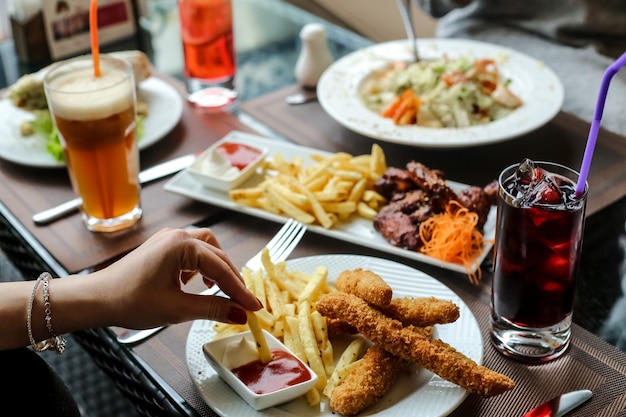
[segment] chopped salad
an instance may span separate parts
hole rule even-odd
[[[368,108],[384,117],[390,118],[398,125],[416,125],[435,128],[457,128],[484,124],[503,118],[522,105],[523,101],[508,88],[511,80],[502,78],[494,59],[471,59],[467,57],[451,58],[444,56],[436,59],[424,60],[414,63],[394,62],[382,69],[374,72],[364,81],[361,90],[361,99]]]

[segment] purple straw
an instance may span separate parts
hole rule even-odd
[[[588,137],[576,190],[576,195],[581,195],[584,191],[593,154],[599,130],[609,85],[612,78],[626,63],[626,51],[614,62],[609,66],[603,75],[594,113]]]

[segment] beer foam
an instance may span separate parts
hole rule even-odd
[[[68,74],[61,75],[50,84],[49,99],[51,100],[53,112],[60,117],[72,120],[92,120],[104,118],[128,109],[133,103],[134,86],[131,79],[125,80],[127,74],[118,70],[104,69],[100,77],[94,77],[92,68],[78,69]]]

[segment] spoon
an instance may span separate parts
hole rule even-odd
[[[412,47],[414,55],[414,62],[419,61],[419,56],[417,46],[416,37],[413,25],[411,11],[411,0],[397,0],[398,7],[399,7],[403,22],[407,35]]]
[[[288,104],[292,105],[296,105],[303,104],[317,100],[317,96],[315,91],[307,91],[305,92],[299,92],[288,95],[285,99]]]

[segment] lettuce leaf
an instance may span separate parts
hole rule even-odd
[[[34,132],[45,138],[45,143],[46,151],[53,156],[54,159],[59,162],[64,162],[64,153],[59,138],[58,132],[53,122],[50,112],[48,110],[44,110],[37,113],[36,117],[30,124]],[[136,132],[137,142],[139,142],[145,133],[144,124],[145,116],[137,115],[137,121]]]
[[[46,110],[38,112],[36,118],[30,123],[34,132],[44,137],[45,139],[46,151],[51,154],[56,161],[63,162],[64,160],[64,155],[62,147],[59,140],[58,133],[54,125],[50,112]]]

